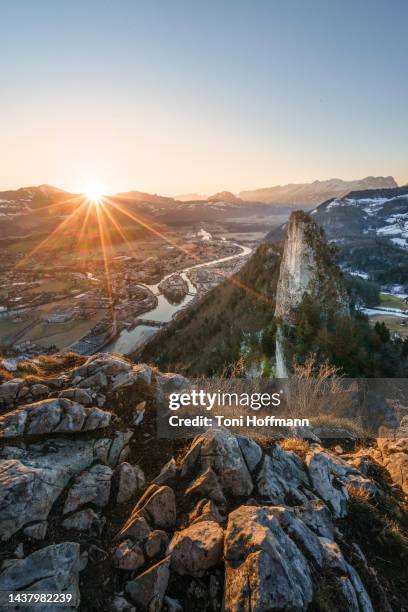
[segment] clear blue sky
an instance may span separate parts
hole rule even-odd
[[[100,182],[107,191],[135,189],[171,194],[195,191],[209,193],[222,189],[234,191],[282,183],[337,177],[349,179],[370,175],[394,175],[399,183],[408,182],[408,2],[404,0],[217,0],[139,0],[0,0],[0,142],[1,148],[0,189],[47,182],[78,191],[89,182]]]

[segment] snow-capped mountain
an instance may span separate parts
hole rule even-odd
[[[400,248],[408,249],[408,188],[399,188],[384,190],[373,190],[353,192],[344,197],[332,199],[322,204],[311,212],[315,218],[323,227],[331,240],[340,243],[351,236],[362,235],[373,238],[377,237],[387,239]]]
[[[342,197],[331,198],[311,211],[312,218],[324,229],[328,240],[338,249],[338,262],[345,271],[376,282],[383,286],[402,285],[408,288],[408,186],[399,188],[354,191]],[[271,231],[265,238],[266,242],[281,240],[285,237],[287,229],[287,223]]]
[[[62,190],[52,186],[44,184],[36,187],[21,188],[16,190],[11,190],[0,192],[0,219],[4,220],[11,219],[20,215],[27,215],[35,209],[44,206],[70,198],[72,195]]]
[[[340,262],[343,268],[352,273],[356,272],[383,285],[408,284],[408,187],[393,189],[369,190],[349,193],[346,197],[330,199],[312,211],[313,218],[323,227],[329,240],[338,248]]]
[[[396,188],[397,184],[392,176],[384,177],[371,177],[350,181],[335,178],[321,181],[317,180],[310,183],[281,185],[248,191],[244,191],[239,194],[240,198],[249,201],[254,201],[270,203],[278,203],[282,205],[297,206],[304,208],[309,208],[334,197],[341,197],[347,194],[351,191],[373,189]]]

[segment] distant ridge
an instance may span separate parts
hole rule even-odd
[[[207,198],[207,201],[211,202],[216,201],[222,201],[232,203],[237,203],[242,202],[242,199],[238,197],[231,192],[227,191],[223,191],[215,194]]]
[[[344,196],[352,191],[358,191],[370,189],[378,189],[397,188],[398,186],[395,180],[392,176],[384,177],[374,177],[370,176],[359,180],[347,181],[335,178],[323,181],[315,181],[311,183],[279,185],[255,190],[241,191],[239,197],[247,201],[254,201],[268,203],[278,203],[284,205],[309,205],[310,207],[321,203],[331,198]]]
[[[338,261],[345,270],[350,270],[383,286],[392,285],[406,285],[408,276],[408,187],[399,187],[386,189],[369,189],[350,192],[344,196],[329,199],[316,207],[310,213],[315,221],[323,228],[329,241],[336,245]],[[266,244],[282,239],[286,236],[288,224],[286,223],[269,232],[265,237]]]
[[[201,201],[205,201],[207,200],[207,196],[202,194],[194,193],[189,193],[185,194],[180,194],[175,196],[175,200],[181,201],[182,202]]]

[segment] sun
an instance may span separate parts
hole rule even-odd
[[[90,186],[85,190],[84,195],[88,201],[95,205],[98,205],[102,203],[104,193],[102,187],[95,185]]]

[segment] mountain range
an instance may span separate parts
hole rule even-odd
[[[275,203],[284,204],[292,206],[296,205],[311,206],[318,204],[330,198],[337,197],[341,197],[352,191],[371,189],[396,188],[398,186],[395,180],[392,176],[384,177],[374,177],[370,176],[359,180],[345,181],[337,178],[321,181],[317,180],[311,183],[295,184],[289,184],[239,192],[239,198],[248,201],[254,201],[268,203]]]
[[[313,218],[324,230],[329,241],[336,246],[339,264],[346,270],[377,282],[381,285],[404,284],[408,283],[408,186],[399,188],[353,191],[343,197],[331,198],[311,211]],[[286,232],[286,223],[267,234],[266,241],[282,240]]]
[[[397,184],[393,177],[367,177],[361,180],[351,181],[344,181],[340,179],[332,179],[325,181],[316,181],[312,183],[292,184],[241,192],[238,196],[229,191],[218,192],[208,197],[197,194],[188,194],[174,198],[134,190],[115,194],[108,197],[139,205],[144,205],[148,208],[152,204],[157,206],[156,214],[163,209],[171,207],[177,210],[180,206],[184,210],[194,204],[199,207],[207,203],[220,203],[224,205],[244,206],[248,203],[254,203],[284,205],[290,206],[297,205],[308,208],[334,197],[341,197],[354,190],[371,189],[396,188]],[[0,192],[0,219],[5,220],[20,215],[27,215],[33,210],[64,202],[69,203],[81,197],[81,194],[71,193],[47,184],[37,186],[25,187],[14,190],[8,190]]]

